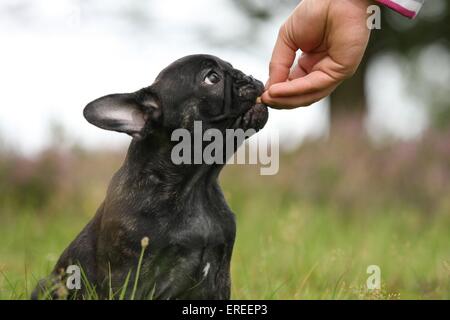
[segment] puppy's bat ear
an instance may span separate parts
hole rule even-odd
[[[149,90],[145,88],[134,93],[120,94],[112,94],[97,99],[89,103],[84,109],[84,116],[88,122],[103,129],[127,133],[134,137],[141,137],[145,125],[149,118],[159,117],[161,113],[160,106],[155,97]]]

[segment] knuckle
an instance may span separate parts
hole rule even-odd
[[[357,66],[349,65],[343,65],[339,73],[341,74],[343,79],[347,79],[350,78],[355,75],[355,74],[357,70]]]
[[[278,36],[284,38],[286,29],[284,22],[279,28],[278,31]]]

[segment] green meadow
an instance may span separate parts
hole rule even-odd
[[[229,165],[222,173],[221,180],[225,195],[237,218],[237,236],[232,262],[232,299],[450,299],[450,160],[450,135],[429,133],[417,142],[393,142],[375,146],[362,137],[350,141],[346,138],[307,142],[296,150],[281,153],[279,174],[272,176],[260,176],[258,166]],[[76,146],[64,150],[54,146],[30,159],[11,152],[3,152],[0,163],[0,299],[27,299],[39,278],[48,274],[62,251],[90,219],[103,198],[109,179],[121,163],[126,152],[92,152]],[[381,271],[381,290],[369,290],[365,284],[368,278],[367,267],[377,265]]]

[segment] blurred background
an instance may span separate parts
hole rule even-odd
[[[449,2],[444,0],[428,0],[417,18],[411,21],[383,8],[381,30],[373,30],[368,50],[357,74],[338,88],[329,98],[310,107],[287,111],[272,110],[265,131],[276,130],[280,133],[281,154],[279,175],[260,177],[258,167],[229,165],[221,175],[223,189],[238,221],[238,232],[233,262],[233,298],[240,299],[345,299],[450,298],[450,101]],[[150,84],[161,69],[179,57],[195,53],[213,53],[264,82],[267,78],[269,60],[279,27],[299,1],[290,0],[271,1],[243,0],[139,1],[97,0],[3,0],[0,4],[0,285],[0,299],[26,298],[38,279],[50,271],[59,255],[92,216],[103,199],[109,179],[123,161],[130,137],[97,129],[83,120],[82,109],[88,102],[104,94],[133,91]],[[365,285],[368,265],[379,265],[382,273],[382,290],[368,291]]]

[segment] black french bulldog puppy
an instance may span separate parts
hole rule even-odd
[[[94,217],[62,254],[49,278],[40,281],[32,296],[39,299],[46,290],[55,298],[61,298],[63,293],[68,293],[68,298],[83,298],[87,294],[84,282],[80,290],[61,290],[65,283],[64,271],[70,265],[79,265],[100,299],[109,297],[111,288],[114,294],[121,290],[129,273],[129,286],[125,297],[130,298],[141,249],[141,240],[146,236],[150,240],[144,254],[135,299],[230,299],[230,264],[236,228],[234,215],[225,200],[217,180],[223,164],[174,164],[171,158],[171,150],[177,142],[171,141],[171,134],[175,129],[182,128],[193,131],[194,121],[202,121],[202,129],[216,128],[223,132],[227,129],[261,129],[265,124],[268,116],[267,107],[254,101],[263,93],[263,83],[235,69],[228,63],[210,55],[191,55],[175,61],[160,73],[152,85],[133,93],[108,95],[89,103],[84,110],[84,116],[91,123],[103,129],[127,133],[133,137],[125,162],[112,179],[104,201]]]

